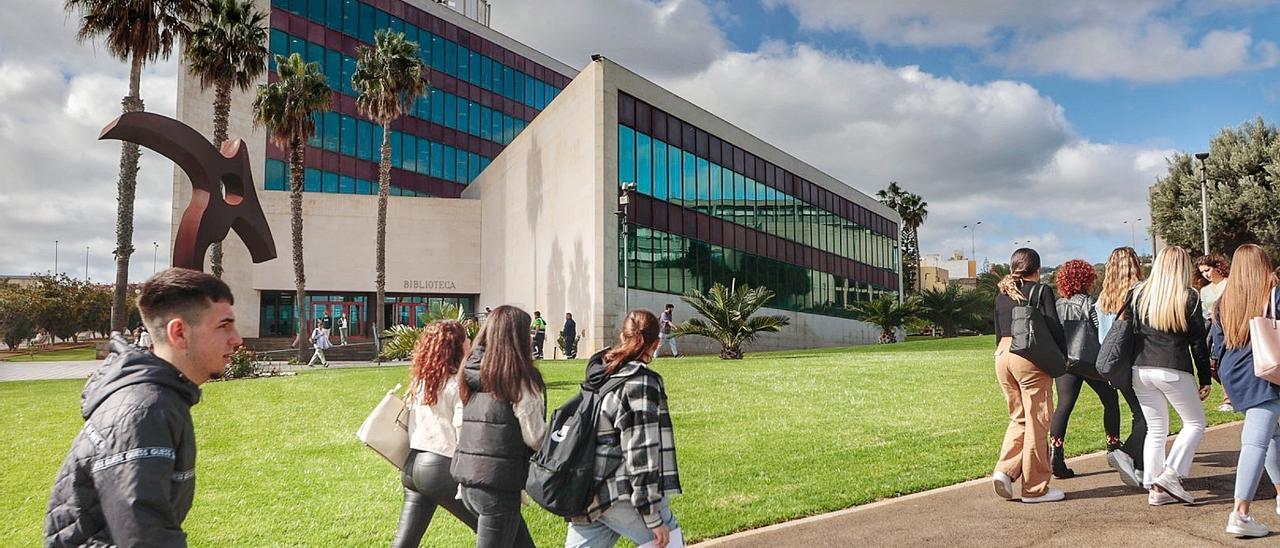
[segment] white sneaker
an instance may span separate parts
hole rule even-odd
[[[1007,500],[1013,499],[1012,480],[1007,474],[997,470],[993,472],[993,483],[995,491],[997,495]]]
[[[1148,503],[1152,506],[1159,506],[1178,503],[1178,499],[1175,498],[1162,491],[1153,488],[1149,492]]]
[[[1235,412],[1234,408],[1233,408],[1232,404],[1228,403],[1222,403],[1217,409],[1218,412]]]
[[[1128,486],[1136,488],[1141,488],[1142,484],[1141,480],[1134,467],[1133,459],[1128,454],[1121,450],[1115,450],[1107,452],[1107,458],[1108,464],[1120,474],[1122,482]]]
[[[1060,489],[1053,487],[1049,487],[1045,494],[1038,497],[1024,497],[1020,500],[1024,503],[1030,503],[1053,502],[1061,501],[1065,499],[1065,493]]]
[[[1166,468],[1164,472],[1153,480],[1153,484],[1162,489],[1171,496],[1180,501],[1189,504],[1194,503],[1195,499],[1191,494],[1184,489],[1179,478],[1172,468]]]
[[[1270,532],[1268,528],[1262,524],[1254,520],[1248,515],[1241,515],[1233,511],[1229,516],[1228,522],[1225,531],[1229,534],[1239,537],[1266,537]]]

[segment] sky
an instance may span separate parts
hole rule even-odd
[[[1202,151],[1216,132],[1261,116],[1274,123],[1280,103],[1280,40],[1280,0],[1075,0],[1067,2],[1024,0],[492,0],[492,27],[577,68],[599,52],[871,196],[892,181],[926,198],[929,214],[920,234],[923,253],[974,256],[980,261],[1005,262],[1013,249],[1028,242],[1052,265],[1077,257],[1100,263],[1112,247],[1132,244],[1149,249],[1146,191],[1166,169],[1172,153]],[[0,254],[0,275],[53,270],[57,240],[58,269],[78,278],[88,277],[97,283],[112,280],[119,142],[96,140],[101,127],[118,115],[129,68],[108,55],[102,45],[75,41],[75,23],[56,0],[0,0],[0,124],[0,232],[7,242]],[[168,263],[173,164],[144,149],[139,182],[131,279],[142,279]],[[147,65],[141,88],[147,110],[173,116],[177,92],[177,62],[172,58]]]

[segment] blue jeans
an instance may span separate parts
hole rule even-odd
[[[1275,399],[1245,410],[1245,419],[1241,434],[1241,442],[1234,493],[1235,499],[1252,501],[1264,467],[1273,484],[1280,480],[1280,457],[1277,453],[1277,447],[1280,443],[1280,431],[1277,427],[1277,422],[1280,418],[1280,399]]]
[[[659,344],[654,353],[655,360],[659,355],[661,351],[664,342],[669,346],[672,357],[679,356],[676,344],[676,337],[671,334],[659,333]]]
[[[616,501],[596,520],[587,524],[570,523],[565,543],[565,548],[604,548],[614,546],[621,537],[625,537],[637,545],[641,545],[655,539],[652,532],[645,524],[640,514],[629,501]],[[664,524],[672,531],[678,530],[679,525],[670,509],[668,499],[664,498],[659,504],[661,507],[660,514]]]

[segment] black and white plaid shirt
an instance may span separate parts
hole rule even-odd
[[[666,496],[681,493],[672,424],[662,377],[652,370],[636,373],[644,364],[640,362],[631,362],[620,369],[614,376],[630,377],[621,388],[603,396],[597,428],[597,446],[595,460],[596,480],[599,485],[596,497],[588,509],[587,520],[593,521],[616,501],[627,499],[639,512],[648,527],[656,527],[662,524],[658,503]]]

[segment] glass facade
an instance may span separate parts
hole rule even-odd
[[[341,317],[348,319],[349,336],[358,338],[372,336],[372,323],[376,321],[376,311],[368,309],[375,296],[371,293],[334,293],[330,294],[308,294],[307,301],[312,322],[323,323],[331,329],[335,329]],[[402,324],[416,327],[420,325],[419,318],[431,308],[444,304],[459,306],[467,314],[475,314],[476,295],[429,295],[389,295],[385,297],[386,318],[393,325]],[[289,291],[261,291],[260,337],[292,337],[296,326],[294,311],[295,292]]]
[[[428,95],[418,98],[406,114],[393,124],[391,133],[392,195],[456,197],[567,83],[569,78],[455,26],[406,3],[380,4],[391,12],[357,0],[273,0],[269,47],[272,55],[298,53],[308,62],[317,63],[336,93],[332,111],[315,115],[316,133],[307,144],[321,154],[308,153],[305,192],[375,193],[382,134],[381,127],[358,114],[351,79],[356,67],[356,45],[372,43],[375,31],[383,29],[406,33],[406,39],[417,43],[431,88]],[[288,190],[287,154],[273,145],[268,147],[265,190]]]
[[[619,93],[618,184],[635,183],[638,195],[629,213],[631,287],[677,295],[689,290],[704,291],[716,282],[727,283],[732,280],[771,288],[777,295],[770,307],[842,315],[847,304],[898,291],[899,263],[896,223],[627,95]]]

